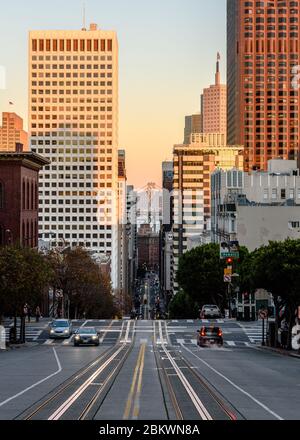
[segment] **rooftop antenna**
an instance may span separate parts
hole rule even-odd
[[[86,4],[87,3],[83,2],[83,29],[81,30],[86,30]]]

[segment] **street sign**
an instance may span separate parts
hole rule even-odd
[[[224,282],[227,283],[231,283],[231,276],[229,275],[224,275]]]
[[[239,243],[236,241],[232,241],[230,242],[222,242],[220,245],[220,257],[221,259],[232,258],[239,258]]]
[[[262,319],[266,319],[268,316],[268,312],[265,310],[260,310],[259,313],[260,318]]]
[[[232,274],[232,267],[227,267],[229,268],[225,268],[224,271],[224,276],[231,276]]]

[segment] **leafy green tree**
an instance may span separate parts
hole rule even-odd
[[[198,304],[193,301],[185,292],[181,291],[174,296],[169,305],[169,319],[180,319],[195,318],[199,318],[199,308]]]
[[[212,303],[222,305],[225,297],[224,273],[225,261],[220,260],[219,245],[215,244],[209,244],[195,248],[185,253],[179,260],[179,268],[177,274],[177,280],[180,286],[189,296],[194,302],[200,305],[207,303]]]
[[[41,304],[44,290],[50,282],[52,275],[52,270],[46,259],[35,250],[29,248],[13,247],[9,246],[0,248],[0,303],[2,310],[2,314],[7,314],[13,316],[16,324],[16,318],[21,316],[22,320],[20,341],[25,343],[25,333],[23,309],[26,302],[32,309]]]
[[[250,290],[254,291],[260,287],[272,293],[276,311],[276,327],[278,330],[279,314],[279,306],[285,303],[286,309],[286,317],[289,323],[289,329],[288,346],[291,347],[291,330],[295,323],[295,310],[300,303],[300,240],[287,240],[283,242],[270,242],[268,246],[264,246],[256,250],[245,260],[242,271],[243,275],[242,279],[244,289],[246,286]]]

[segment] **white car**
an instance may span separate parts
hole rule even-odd
[[[221,318],[222,316],[220,309],[215,305],[205,305],[202,307],[201,314],[201,318],[205,318],[203,319],[210,318]]]
[[[56,320],[55,320],[50,323],[49,336],[51,338],[69,338],[72,334],[73,333],[72,324],[69,320],[65,319],[58,319]]]

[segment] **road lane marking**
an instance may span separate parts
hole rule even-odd
[[[181,344],[182,348],[183,348],[190,353],[199,360],[210,369],[229,383],[236,389],[240,391],[240,392],[248,397],[267,412],[279,420],[284,420],[284,419],[261,402],[249,393],[237,385],[224,375],[218,371],[213,367],[194,353],[183,345],[184,344]]]
[[[109,325],[105,331],[104,332],[102,337],[101,337],[99,342],[102,343],[103,343],[104,339],[108,332],[111,328],[113,324],[113,321],[111,321]]]
[[[19,397],[37,386],[48,380],[58,374],[62,371],[62,367],[57,354],[55,348],[53,348],[54,355],[57,363],[58,368],[57,371],[46,377],[20,392],[13,396],[0,403],[0,407],[1,407],[13,400]]]
[[[119,354],[123,350],[124,346],[123,344],[115,353],[90,376],[90,378],[85,381],[67,400],[47,419],[50,420],[59,420],[65,413],[89,386],[93,383],[96,378]]]
[[[165,353],[167,357],[174,369],[177,374],[177,375],[184,387],[192,401],[202,420],[212,420],[212,417],[197,394],[176,363],[174,359],[164,345],[163,344],[163,348]]]
[[[230,346],[236,346],[236,343],[233,341],[226,341],[226,344]]]
[[[54,339],[48,339],[42,344],[45,345],[50,345],[54,343]]]
[[[144,368],[145,356],[146,344],[143,344],[142,347],[142,357],[140,367],[138,383],[134,406],[133,413],[133,419],[137,421],[138,417],[140,409],[140,401],[142,382],[143,372]]]
[[[135,389],[137,379],[141,361],[142,358],[143,344],[140,348],[140,349],[135,369],[129,395],[127,401],[124,414],[123,416],[123,420],[128,420],[129,418],[132,405],[132,401]]]

